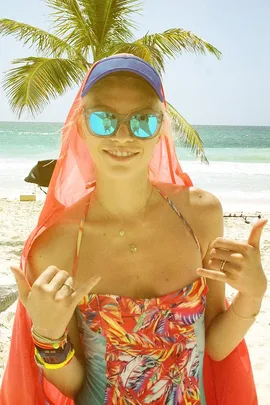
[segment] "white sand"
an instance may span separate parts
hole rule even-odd
[[[15,284],[15,279],[9,268],[10,262],[13,258],[18,262],[21,254],[24,242],[36,224],[41,209],[43,205],[43,201],[31,202],[20,202],[17,200],[0,199],[0,221],[1,231],[0,238],[1,250],[0,265],[1,285]],[[270,289],[268,289],[263,303],[262,308],[257,320],[246,335],[246,341],[249,349],[258,395],[260,405],[270,405],[270,333]],[[16,309],[17,301],[12,306],[0,314],[0,381],[1,381],[9,350],[9,346],[14,315]],[[247,241],[254,222],[256,222],[257,218],[246,218],[252,223],[246,224],[242,218],[224,218],[225,228],[225,237],[241,241]],[[270,213],[261,212],[262,217],[269,220],[263,231],[261,241],[261,255],[263,267],[270,281]],[[255,215],[255,211],[247,210],[242,206],[241,211],[248,215]],[[235,292],[231,288],[227,288],[227,295],[230,299]],[[241,212],[233,211],[229,211],[238,214]],[[225,215],[230,213],[225,211]]]

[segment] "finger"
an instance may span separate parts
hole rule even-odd
[[[200,276],[208,278],[213,280],[220,281],[224,283],[226,283],[228,279],[225,273],[218,271],[203,269],[199,268],[198,270],[197,268],[197,272]]]
[[[73,289],[73,278],[70,276],[64,281],[61,287],[57,292],[55,296],[55,299],[60,299],[71,295],[74,291],[75,290],[73,290],[66,285],[68,285],[72,287]]]
[[[207,266],[208,268],[209,266],[210,270],[215,270],[220,271],[223,262],[226,261],[225,265],[223,267],[226,269],[221,271],[228,273],[234,273],[237,271],[242,269],[241,263],[238,258],[238,261],[234,261],[233,263],[228,260],[214,259],[212,257],[212,259],[208,261]]]
[[[245,255],[247,251],[247,250],[250,246],[247,243],[219,237],[219,238],[216,239],[211,246],[211,248],[218,248],[226,250],[230,250],[237,253],[242,253],[240,254]]]
[[[252,245],[255,248],[259,248],[260,246],[260,241],[261,237],[264,227],[268,221],[267,219],[263,219],[261,220],[256,222],[253,227],[251,231],[250,235],[248,239],[248,244]]]
[[[31,288],[28,281],[25,276],[23,272],[18,265],[17,265],[13,263],[11,265],[10,263],[10,268],[12,271],[15,277],[16,282],[17,284],[19,297],[22,303],[25,304],[27,300],[28,296],[31,291]]]
[[[92,289],[100,280],[102,278],[99,276],[94,276],[86,283],[84,284],[79,288],[71,295],[72,299],[76,304],[77,305]]]
[[[53,291],[56,292],[61,289],[61,288],[66,281],[69,277],[69,273],[67,271],[63,270],[59,270],[48,284],[48,288],[53,292]]]
[[[216,248],[214,248],[211,252],[209,256],[210,260],[221,260],[221,261],[225,260],[228,262],[232,262],[238,264],[242,259],[243,261],[243,257],[240,253],[236,253],[231,251],[226,251],[222,249]]]
[[[60,271],[57,267],[52,265],[53,266],[50,266],[42,272],[38,278],[36,280],[34,284],[42,285],[47,284],[51,283],[50,282],[56,274]]]

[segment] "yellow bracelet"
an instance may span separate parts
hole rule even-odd
[[[71,359],[74,356],[75,352],[74,348],[71,350],[67,356],[66,360],[64,362],[57,364],[52,364],[46,363],[43,359],[39,354],[35,346],[34,351],[35,349],[35,356],[38,361],[38,363],[44,367],[44,368],[53,370],[54,369],[59,369],[65,366]]]
[[[234,301],[232,301],[231,304],[232,309],[235,314],[242,319],[247,320],[253,320],[255,321],[257,316],[259,313],[259,312],[254,315],[255,316],[249,317],[244,317],[238,314],[235,310],[234,305]]]

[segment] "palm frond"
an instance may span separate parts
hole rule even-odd
[[[105,48],[103,52],[102,57],[107,57],[105,56],[113,55],[119,53],[127,53],[132,54],[144,60],[153,66],[161,76],[161,71],[160,66],[164,67],[163,66],[163,57],[157,49],[151,48],[147,45],[141,42],[135,41],[131,43],[112,43]]]
[[[94,60],[100,59],[104,54],[104,49],[106,49],[107,45],[112,43],[127,42],[133,39],[132,29],[136,29],[138,27],[132,17],[134,13],[138,14],[141,10],[141,4],[140,0],[78,0],[83,8],[85,17],[88,19],[96,38],[96,54]]]
[[[183,51],[205,54],[207,51],[215,55],[220,60],[222,53],[212,45],[189,31],[186,31],[180,28],[174,28],[165,31],[162,33],[147,34],[138,40],[137,40],[132,43],[126,43],[112,44],[108,51],[112,54],[123,52],[132,53],[142,58],[152,65],[159,73],[161,76],[164,72],[166,59],[174,59],[183,53]]]
[[[48,7],[53,9],[54,11],[50,13],[52,20],[52,25],[56,35],[65,40],[86,58],[88,58],[89,50],[93,51],[96,40],[94,32],[88,18],[84,14],[84,10],[81,6],[78,0],[45,0]]]
[[[164,55],[160,54],[159,50],[152,47],[140,40],[129,43],[112,43],[105,49],[103,53],[103,57],[106,56],[113,55],[119,53],[129,53],[141,58],[153,66],[157,71],[160,75],[164,69]]]
[[[180,55],[185,51],[189,53],[193,52],[196,54],[203,54],[205,55],[207,51],[215,55],[220,60],[222,53],[215,47],[191,32],[180,28],[175,28],[164,31],[163,33],[147,34],[136,42],[141,42],[146,46],[150,47],[150,50],[155,49],[162,58],[163,64],[159,64],[159,69],[163,74],[164,70],[164,63],[166,59],[174,59]],[[157,63],[160,61],[153,61]]]
[[[56,99],[72,86],[80,82],[83,78],[86,70],[77,62],[65,59],[55,58],[50,59],[43,57],[30,57],[13,60],[13,64],[25,64],[9,70],[3,81],[3,86],[12,109],[20,117],[23,111],[27,110],[34,116],[35,113],[39,113],[50,103],[50,99]]]
[[[80,57],[81,60],[83,60],[82,56],[77,54],[76,50],[65,41],[52,34],[48,32],[33,26],[23,23],[8,19],[0,19],[0,31],[3,36],[11,35],[17,40],[22,41],[24,45],[28,45],[30,49],[31,48],[35,48],[36,51],[46,57],[57,57],[66,56],[70,58]]]
[[[175,141],[179,146],[183,146],[186,148],[190,148],[192,153],[196,152],[195,153],[197,158],[199,158],[202,163],[209,165],[209,162],[205,155],[203,147],[203,142],[200,137],[198,133],[181,115],[171,104],[167,102],[167,109],[172,121],[173,135]]]

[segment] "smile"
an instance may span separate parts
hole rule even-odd
[[[109,157],[115,160],[123,161],[130,160],[135,157],[138,153],[124,152],[114,151],[108,152],[110,151],[104,151]]]

